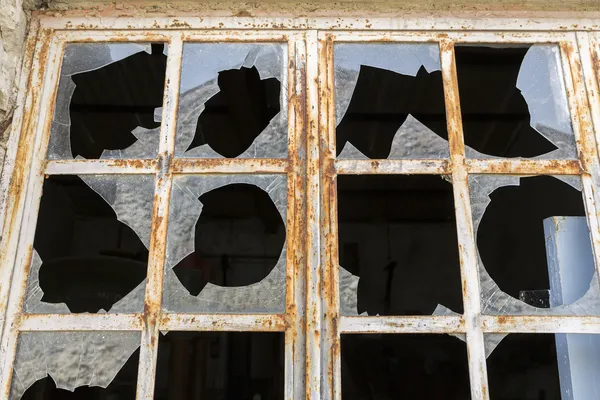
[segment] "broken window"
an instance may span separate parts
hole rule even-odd
[[[165,273],[165,293],[162,304],[168,310],[178,312],[275,313],[283,311],[285,304],[286,257],[285,242],[286,198],[287,185],[285,176],[269,175],[207,175],[203,176],[179,176],[175,178],[172,192],[167,241],[167,255]]]
[[[212,158],[282,158],[287,156],[287,99],[286,46],[279,44],[237,44],[185,43],[183,53],[175,155],[179,157]]]
[[[48,150],[48,159],[60,159],[83,158],[87,159],[110,158],[154,158],[158,153],[160,114],[163,100],[167,51],[166,44],[79,43],[66,45],[64,53]]]
[[[53,175],[45,179],[43,185],[24,308],[27,313],[112,312],[138,312],[142,310],[152,218],[154,180],[153,176],[93,175]]]
[[[430,315],[440,306],[462,314],[461,283],[452,184],[440,176],[422,175],[399,175],[361,176],[341,175],[337,180],[338,194],[341,310],[345,315]]]
[[[470,399],[466,345],[454,337],[442,335],[379,335],[343,335],[341,340],[342,398],[346,400],[381,399]]]
[[[354,159],[442,158],[449,157],[442,81],[438,45],[432,44],[336,44],[334,54],[335,60],[336,140],[338,159]]]
[[[555,159],[575,158],[577,154],[560,61],[558,45],[513,46],[509,45],[480,46],[460,45],[455,49],[464,138],[467,156],[476,158],[501,157],[531,157]]]
[[[181,332],[173,331],[161,337],[158,349],[156,383],[154,400],[215,399],[251,399],[284,400],[284,339],[282,333],[230,332]]]
[[[9,400],[30,400],[42,398],[50,400],[69,399],[86,399],[135,398],[135,381],[137,377],[137,350],[140,344],[140,332],[23,332],[19,336]]]
[[[581,190],[581,179],[576,176],[536,176],[532,177],[472,175],[469,180],[475,231],[479,256],[479,272],[481,283],[481,296],[483,312],[494,314],[572,314],[597,315],[600,310],[600,294],[598,290],[598,280],[594,265],[591,245]],[[565,274],[577,278],[577,287],[566,287]],[[564,254],[564,245],[560,240],[570,240],[568,247],[577,257]]]
[[[377,19],[374,23],[343,19],[324,28],[325,19],[286,19],[208,18],[159,18],[126,21],[112,18],[79,21],[36,15],[41,24],[32,24],[35,42],[27,92],[13,122],[18,134],[7,152],[5,197],[0,288],[0,385],[9,399],[304,399],[487,399],[523,400],[595,398],[596,340],[599,313],[597,189],[600,185],[594,111],[598,108],[592,37],[587,21],[563,30],[553,22],[473,20],[467,32],[458,21]]]

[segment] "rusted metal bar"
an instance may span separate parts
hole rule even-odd
[[[491,333],[511,333],[515,332],[530,333],[587,333],[596,334],[600,333],[600,316],[496,316],[486,315],[482,317],[482,325],[484,332]]]
[[[320,165],[319,132],[318,76],[318,44],[316,31],[307,31],[306,36],[306,99],[307,119],[305,127],[306,131],[306,149],[307,159],[306,182],[306,261],[306,347],[306,399],[316,400],[320,399],[321,383],[321,326],[322,322],[321,301],[321,275],[320,271],[321,253],[321,245],[320,224],[321,220],[320,199]]]
[[[156,370],[162,302],[162,292],[164,273],[169,200],[172,184],[171,161],[173,156],[175,139],[180,76],[183,50],[183,42],[180,34],[174,34],[169,41],[169,54],[167,60],[162,120],[160,135],[159,152],[160,168],[157,174],[148,264],[148,268],[143,318],[136,399],[152,399],[154,395],[154,382]]]
[[[160,330],[169,331],[243,331],[284,332],[289,325],[286,315],[281,315],[229,314],[163,314],[160,324]]]
[[[449,160],[393,160],[387,159],[385,160],[334,160],[336,174],[450,174]]]
[[[185,10],[179,11],[171,7],[167,10],[171,16],[155,16],[141,17],[138,12],[124,10],[102,11],[94,16],[94,12],[77,10],[59,12],[55,10],[37,12],[36,16],[41,17],[44,28],[76,30],[81,29],[96,30],[100,29],[141,30],[162,29],[179,30],[184,29],[289,30],[304,30],[309,29],[347,31],[389,30],[410,32],[427,30],[456,31],[521,31],[526,32],[584,30],[598,30],[600,26],[598,22],[600,13],[592,12],[567,15],[563,13],[531,12],[525,17],[520,13],[505,12],[499,15],[491,15],[486,12],[467,12],[461,17],[457,17],[456,13],[442,12],[424,18],[422,13],[403,13],[402,17],[392,18],[385,16],[358,17],[354,16],[337,16],[333,18],[329,16],[312,15],[297,17],[291,16],[241,16],[232,14],[224,15],[222,10],[205,10],[201,17],[191,16]]]
[[[462,121],[455,60],[454,53],[454,43],[449,41],[442,41],[440,45],[441,53],[442,79],[443,79],[449,142],[452,164],[452,177],[457,228],[463,296],[465,326],[467,345],[471,391],[472,399],[489,399],[484,341],[480,320],[481,313],[479,277],[477,263],[477,251],[475,243],[472,217],[468,186],[468,175],[465,163],[465,152],[462,125]]]
[[[36,53],[41,61],[34,64],[32,79],[29,90],[32,92],[30,114],[24,116],[22,135],[19,141],[23,146],[17,154],[16,164],[9,193],[24,201],[11,210],[13,222],[6,221],[14,231],[5,231],[7,246],[11,246],[7,253],[1,256],[7,260],[2,266],[13,270],[0,347],[0,387],[6,398],[10,389],[11,373],[18,337],[18,328],[27,282],[28,272],[33,249],[32,245],[34,236],[40,197],[44,177],[41,172],[45,157],[52,115],[54,110],[54,100],[58,84],[58,80],[63,44],[54,38],[51,31],[42,31],[36,47]]]
[[[342,316],[340,319],[339,329],[340,333],[354,333],[371,334],[375,333],[398,334],[421,333],[466,333],[465,322],[462,316],[410,316],[362,317],[350,317]]]
[[[99,159],[97,160],[65,160],[47,161],[44,173],[48,175],[62,175],[107,174],[155,174],[159,166],[156,159],[146,160]]]
[[[540,160],[518,159],[465,159],[466,169],[469,174],[506,174],[529,175],[543,174],[546,175],[578,175],[582,173],[582,168],[579,160]]]
[[[184,174],[248,174],[271,173],[280,174],[287,173],[289,169],[289,162],[285,159],[190,159],[180,158],[173,161],[173,173]]]
[[[306,149],[306,45],[304,32],[291,35],[288,44],[288,122],[289,126],[288,151],[287,228],[288,233],[286,259],[287,271],[286,288],[286,313],[289,324],[285,334],[285,400],[305,397],[306,372],[305,368],[306,350],[305,320],[306,316],[306,284],[305,280],[306,254],[305,232],[306,228]]]

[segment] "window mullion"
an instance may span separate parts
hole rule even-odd
[[[451,154],[452,174],[458,240],[463,293],[464,313],[471,391],[471,397],[475,400],[486,400],[490,398],[487,388],[487,376],[484,339],[482,331],[481,320],[480,288],[477,261],[477,252],[474,237],[473,224],[468,185],[468,174],[465,161],[465,152],[454,50],[454,43],[449,41],[441,41],[440,46],[442,75],[446,108],[449,146]]]
[[[167,59],[165,89],[162,124],[160,132],[159,155],[159,162],[160,166],[155,183],[155,195],[151,239],[149,253],[141,342],[136,399],[153,399],[154,393],[162,299],[162,293],[167,232],[168,209],[172,183],[171,161],[173,157],[177,112],[177,104],[179,93],[179,86],[183,49],[183,42],[180,34],[173,36],[169,42],[169,54]]]

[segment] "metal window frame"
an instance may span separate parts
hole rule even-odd
[[[159,330],[233,331],[266,331],[285,332],[285,398],[339,399],[341,395],[340,333],[466,333],[472,399],[489,399],[483,339],[484,333],[517,332],[600,333],[600,316],[492,316],[480,314],[478,271],[467,180],[469,174],[573,174],[582,176],[584,197],[597,269],[600,264],[599,202],[600,172],[598,154],[600,139],[599,49],[600,37],[596,13],[579,18],[465,17],[427,17],[407,15],[401,18],[249,17],[217,16],[130,17],[107,13],[96,17],[78,12],[35,14],[28,37],[18,99],[0,190],[3,240],[0,246],[0,389],[7,399],[19,331],[125,330],[142,332],[137,399],[153,398]],[[443,174],[452,176],[456,212],[464,303],[463,316],[349,317],[339,314],[338,277],[336,178],[338,174]],[[264,173],[287,174],[288,182],[286,313],[281,315],[245,314],[162,314],[160,308],[169,196],[173,174],[221,174],[225,173]],[[154,174],[156,178],[153,222],[144,313],[140,314],[100,314],[24,315],[21,310],[41,189],[45,174]],[[333,47],[335,42],[430,42],[439,44],[451,156],[448,160],[335,160],[335,136],[333,74]],[[169,44],[159,157],[153,160],[44,161],[63,49],[66,42],[161,41]],[[289,148],[288,159],[173,159],[173,150],[183,41],[288,42]],[[454,56],[454,43],[558,43],[578,150],[579,160],[465,159]]]

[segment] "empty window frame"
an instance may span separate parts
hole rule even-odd
[[[543,366],[574,346],[584,354],[591,339],[577,334],[600,334],[600,321],[596,309],[598,252],[597,188],[600,183],[595,128],[598,118],[597,78],[592,63],[598,44],[595,33],[553,30],[510,33],[396,31],[381,21],[376,29],[365,20],[363,31],[330,30],[326,21],[267,30],[235,31],[234,19],[189,24],[203,30],[183,30],[171,21],[107,19],[102,26],[73,26],[68,19],[42,17],[31,35],[20,100],[7,167],[12,179],[6,182],[0,296],[2,305],[1,378],[4,397],[17,399],[41,393],[58,396],[63,389],[84,397],[118,395],[122,398],[299,398],[440,397],[441,393],[476,399],[516,395],[501,384],[511,369],[505,360],[528,349],[544,353]],[[588,242],[588,291],[572,299],[535,270],[528,276],[504,276],[503,265],[513,265],[528,248],[510,248],[512,235],[494,236],[501,221],[508,232],[530,215],[549,220],[531,232],[560,239],[561,231],[552,226],[573,224]],[[579,370],[574,366],[559,367],[561,385]],[[535,205],[547,200],[569,205],[566,209]],[[76,270],[82,264],[91,269],[89,275]]]

